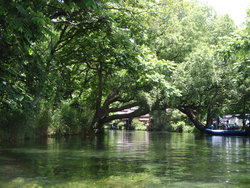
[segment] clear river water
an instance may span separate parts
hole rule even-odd
[[[148,132],[144,131],[124,131],[108,130],[104,136],[100,137],[93,136],[87,137],[76,136],[72,137],[52,138],[37,140],[20,141],[15,143],[9,142],[0,142],[0,187],[78,187],[170,187],[243,187],[250,187],[250,137],[233,137],[211,136],[188,133]]]

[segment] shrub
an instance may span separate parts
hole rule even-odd
[[[176,132],[192,133],[196,133],[201,132],[194,126],[187,125],[184,121],[180,121],[175,124],[172,124],[172,130]]]
[[[38,102],[35,108],[27,112],[23,112],[15,110],[5,111],[1,111],[2,115],[0,121],[0,140],[13,139],[22,139],[27,137],[31,138],[47,136],[49,134],[56,135],[73,134],[77,134],[85,132],[90,130],[93,112],[83,107],[79,106],[75,107],[66,102],[62,102],[58,105],[57,109],[53,110],[53,104],[42,100]]]
[[[154,110],[151,114],[150,114],[153,119],[153,123],[150,127],[150,130],[154,130],[159,131],[164,130],[164,131],[168,130],[166,131],[171,131],[171,127],[168,120],[167,119],[167,115],[165,110],[163,111]]]
[[[125,126],[124,122],[119,122],[117,125],[117,129],[122,130],[126,129],[125,128],[124,124]]]
[[[187,116],[178,110],[176,109],[170,112],[172,113],[170,114],[171,118],[171,124],[175,124],[181,121],[182,121],[187,124],[188,124]]]
[[[51,125],[52,121],[52,111],[53,107],[50,103],[42,101],[41,102],[37,104],[35,111],[35,115],[30,119],[29,124],[34,128],[35,132],[36,135],[44,137],[47,136],[48,132],[48,127]]]
[[[185,122],[184,121],[180,121],[174,124],[172,124],[172,127],[173,131],[178,132],[182,132],[185,125]]]
[[[2,140],[11,139],[16,139],[33,138],[41,136],[47,135],[47,129],[51,121],[51,114],[48,106],[46,106],[43,104],[35,108],[28,111],[14,111],[16,110],[1,112],[3,113],[5,118],[1,120],[0,121],[1,126],[0,127],[0,136]]]
[[[84,132],[90,129],[91,122],[93,114],[90,110],[78,106],[77,108],[72,106],[65,102],[61,102],[56,110],[55,110],[52,118],[53,120],[49,129],[52,134],[57,134],[61,135],[68,134],[79,134]]]
[[[28,127],[26,127],[27,125],[28,119],[28,115],[19,111],[12,111],[10,112],[3,112],[5,118],[0,120],[0,139],[3,140],[9,139],[13,140],[14,139],[18,139],[27,137],[27,131],[29,131]]]
[[[144,122],[142,122],[137,119],[133,119],[131,125],[132,129],[137,130],[147,130],[147,127],[142,123]]]

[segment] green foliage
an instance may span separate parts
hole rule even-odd
[[[171,119],[170,120],[171,124],[175,124],[179,122],[185,122],[187,125],[188,120],[187,122],[187,118],[186,115],[179,111],[180,110],[175,109],[171,111],[170,115]]]
[[[41,136],[46,137],[47,137],[48,133],[48,127],[51,125],[52,121],[52,115],[53,117],[52,110],[52,106],[51,104],[44,101],[41,101],[36,107],[35,115],[33,119],[31,120],[34,125],[33,125],[36,130],[37,137]]]
[[[1,126],[0,129],[0,137],[2,140],[6,140],[10,139],[12,140],[28,138],[34,138],[42,136],[47,136],[47,128],[49,124],[51,121],[51,114],[48,107],[43,106],[38,110],[35,110],[35,113],[26,112],[14,111],[10,112],[12,113],[6,112],[8,113],[4,114],[5,119],[0,121]],[[40,114],[38,114],[38,111],[39,111]]]
[[[54,112],[52,118],[52,122],[49,128],[50,134],[61,135],[67,134],[71,134],[71,135],[83,133],[89,131],[91,126],[91,116],[93,116],[92,112],[89,109],[85,108],[75,108],[66,103],[61,102],[58,107]]]
[[[131,125],[132,129],[137,130],[147,130],[147,126],[144,125],[143,122],[142,122],[137,119],[133,119]]]
[[[194,126],[187,125],[183,127],[183,133],[200,133],[200,131]]]
[[[182,132],[184,127],[186,126],[184,125],[186,125],[184,121],[178,121],[177,123],[173,124],[172,125],[173,130],[177,132]]]
[[[162,59],[174,61],[177,63],[182,63],[187,56],[200,44],[211,45],[216,45],[218,41],[218,37],[222,37],[232,32],[236,29],[232,19],[227,16],[218,16],[212,7],[205,5],[201,5],[194,1],[188,1],[178,2],[176,3],[165,6],[156,12],[162,16],[157,19],[151,23],[150,27],[152,27],[148,32],[148,39],[151,47],[156,53],[159,59]]]
[[[183,121],[179,121],[176,123],[171,124],[172,128],[172,131],[176,132],[191,133],[199,133],[200,131],[194,126],[189,125],[187,124]]]
[[[172,130],[176,132],[183,132],[183,130],[186,125],[184,121],[178,121],[178,122],[171,125],[172,126]]]
[[[27,127],[26,128],[27,117],[25,114],[21,113],[18,111],[12,111],[12,113],[9,113],[3,114],[5,118],[5,119],[0,121],[1,126],[0,129],[0,137],[2,139],[0,140],[25,138],[26,135],[25,134]]]
[[[117,125],[117,129],[122,130],[126,129],[125,128],[124,124],[125,126],[124,122],[119,122]]]
[[[250,109],[250,103],[249,99],[250,93],[250,69],[249,65],[250,59],[250,50],[249,52],[250,46],[249,42],[250,36],[249,34],[250,28],[249,20],[250,16],[250,12],[248,8],[247,13],[247,18],[245,23],[245,27],[235,32],[228,36],[221,38],[221,41],[217,48],[219,55],[223,57],[227,62],[233,62],[234,80],[235,86],[235,90],[237,93],[237,98],[234,100],[237,104],[228,109],[235,114],[241,114],[244,119],[245,114],[249,113]]]
[[[89,0],[85,1],[70,0],[64,1],[46,1],[39,0],[35,3],[27,0],[8,1],[4,0],[0,2],[0,115],[0,121],[7,122],[16,113],[29,119],[34,116],[28,114],[35,113],[33,129],[38,131],[42,135],[46,135],[48,131],[58,134],[76,134],[89,129],[93,125],[97,131],[106,123],[119,118],[113,115],[116,110],[134,104],[140,107],[141,113],[171,107],[175,108],[179,105],[190,106],[203,118],[205,114],[219,108],[218,104],[228,104],[233,100],[238,101],[237,94],[233,88],[237,87],[241,94],[248,96],[249,72],[247,67],[249,51],[247,28],[236,37],[226,38],[236,28],[233,22],[227,15],[219,16],[211,7],[194,2],[178,1],[102,1]],[[237,78],[231,73],[233,60],[240,60],[235,67],[241,74],[237,74]],[[224,37],[226,46],[217,51],[215,47],[218,43],[220,37]],[[239,51],[238,56],[227,59],[230,50]],[[160,130],[165,128],[166,122],[155,124],[155,129]],[[218,56],[218,51],[225,54]],[[40,99],[45,101],[38,105]],[[76,100],[78,106],[72,105]],[[6,130],[11,128],[2,128]]]
[[[171,129],[169,121],[167,119],[167,115],[165,109],[163,110],[155,110],[150,113],[152,120],[153,118],[153,123],[151,123],[150,128],[151,130],[158,131],[162,131],[162,130],[166,131],[170,131]]]
[[[47,102],[42,100],[37,105],[35,109],[34,114],[26,113],[21,113],[18,111],[4,114],[5,120],[0,121],[1,125],[0,130],[0,136],[1,140],[12,139],[34,138],[41,137],[46,137],[49,135],[71,135],[85,133],[91,130],[91,117],[93,114],[88,108],[77,109],[71,106],[67,103],[60,103],[57,109],[53,111],[53,105]]]

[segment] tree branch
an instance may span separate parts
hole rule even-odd
[[[125,109],[131,108],[139,105],[139,103],[138,102],[134,102],[134,103],[129,104],[119,107],[114,108],[110,108],[110,110],[108,111],[112,112],[116,112],[121,111]]]
[[[133,112],[129,114],[124,114],[116,115],[118,114],[110,116],[103,119],[102,120],[102,124],[112,121],[112,120],[125,118],[138,117],[146,114],[150,112],[149,108],[140,108],[138,109]]]
[[[102,9],[109,10],[113,10],[111,9],[120,11],[125,12],[129,12],[135,21],[144,29],[146,28],[137,20],[133,14],[133,12],[127,9],[117,8],[113,7],[107,8],[109,7],[105,7]]]
[[[86,61],[74,62],[67,64],[63,65],[63,66],[56,69],[53,69],[48,71],[49,73],[54,72],[66,67],[67,66],[74,65],[75,64],[86,63],[90,69],[96,70],[96,69],[91,67],[88,63],[89,62],[101,63],[105,63],[106,62],[101,62],[93,60],[89,60],[91,61]]]
[[[52,23],[57,24],[67,24],[75,26],[82,24],[90,24],[95,23],[99,21],[97,18],[96,20],[87,22],[80,22],[74,23],[67,20],[61,21],[54,21],[53,19]]]

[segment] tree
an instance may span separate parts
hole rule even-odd
[[[223,37],[219,46],[219,52],[222,57],[226,60],[234,59],[234,67],[233,69],[235,73],[235,83],[238,97],[235,101],[235,105],[233,105],[231,111],[237,114],[240,114],[243,119],[245,120],[245,115],[250,111],[250,103],[249,99],[250,93],[250,69],[249,67],[250,55],[249,51],[250,47],[249,43],[250,35],[249,37],[250,26],[249,22],[250,14],[250,9],[247,9],[247,16],[244,28],[238,30],[229,36]],[[245,127],[245,121],[242,122]]]
[[[56,33],[54,32],[52,23],[57,18],[63,19],[71,13],[74,15],[82,11],[84,15],[88,15],[88,11],[95,12],[100,11],[95,1],[49,1],[36,1],[36,3],[27,0],[17,1],[6,1],[4,0],[0,2],[0,58],[0,109],[1,113],[0,117],[1,127],[2,130],[11,132],[10,129],[22,129],[20,122],[26,120],[30,116],[33,111],[34,107],[41,97],[46,97],[51,93],[49,89],[48,74],[51,61],[51,54],[47,56],[43,53],[47,50],[38,51],[38,48],[46,44],[51,43],[49,39],[56,38]],[[16,127],[9,122],[15,117],[20,117]]]
[[[14,1],[16,2],[2,0],[0,3],[0,50],[1,50],[0,57],[0,70],[1,74],[0,79],[0,107],[1,111],[0,120],[6,120],[5,112],[17,111],[21,113],[24,111],[30,111],[33,98],[37,91],[36,88],[40,87],[40,83],[44,82],[44,77],[40,58],[32,50],[31,44],[37,41],[45,39],[45,35],[48,34],[46,27],[47,22],[49,21],[47,17],[43,17],[42,13],[44,4],[44,1],[39,1],[35,4],[29,1]]]
[[[1,16],[0,20],[1,48],[1,78],[0,100],[1,112],[10,113],[14,109],[21,113],[24,109],[32,109],[42,98],[53,105],[55,110],[61,101],[68,101],[73,107],[86,106],[92,110],[94,115],[92,123],[96,131],[101,131],[104,123],[124,117],[114,114],[120,110],[135,106],[140,107],[132,114],[125,115],[129,117],[142,115],[154,109],[162,109],[172,106],[176,106],[172,99],[187,105],[192,104],[186,95],[185,87],[180,82],[185,79],[191,86],[196,81],[191,79],[192,75],[198,73],[197,68],[193,72],[185,72],[182,77],[178,78],[171,72],[177,64],[176,74],[183,68],[189,71],[188,64],[197,67],[205,59],[205,63],[201,67],[211,72],[214,66],[219,67],[215,61],[220,59],[207,47],[200,51],[201,46],[216,45],[219,36],[224,36],[234,29],[231,20],[226,16],[218,18],[214,12],[208,6],[201,6],[193,2],[173,1],[139,1],[129,0],[120,2],[114,1],[94,1],[90,0],[84,1],[73,0],[61,1],[40,1],[36,4],[25,0],[12,2],[7,1],[2,3],[0,9]],[[205,79],[195,86],[199,87],[203,84],[208,84],[203,89],[204,96],[200,96],[196,106],[204,105],[200,112],[206,109],[209,102],[206,98],[205,89],[211,87],[218,86],[213,82]],[[181,102],[179,91],[175,89],[174,84],[182,91],[183,97]],[[222,80],[218,87],[224,87]],[[226,62],[219,60],[222,64]],[[191,90],[188,94],[193,94]],[[2,115],[2,119],[6,116]]]
[[[46,50],[42,47],[39,53],[46,51],[47,57],[45,63],[46,67],[47,77],[51,79],[50,86],[55,91],[51,94],[54,95],[55,105],[62,100],[68,100],[77,101],[83,105],[88,105],[95,113],[93,120],[93,125],[96,125],[96,129],[100,130],[104,123],[121,117],[115,115],[111,117],[109,113],[126,108],[134,106],[142,106],[134,114],[126,115],[131,117],[144,114],[149,112],[149,105],[145,101],[145,97],[153,87],[153,82],[157,82],[162,81],[157,85],[162,85],[164,91],[171,88],[164,79],[165,75],[160,74],[161,70],[155,67],[166,67],[169,63],[161,63],[151,54],[143,44],[144,38],[141,14],[134,15],[136,11],[144,11],[141,7],[145,7],[145,2],[141,3],[125,2],[121,5],[113,2],[114,3],[100,5],[101,9],[106,11],[104,15],[93,13],[77,20],[79,15],[73,16],[69,19],[79,21],[69,21],[61,20],[57,17],[53,22],[56,37],[45,43]],[[111,104],[120,103],[119,108],[113,108]],[[142,68],[146,66],[145,61],[152,62],[146,65],[148,70]],[[141,78],[145,79],[140,81],[140,85],[136,82]],[[152,61],[158,62],[157,65],[153,65]],[[150,84],[145,81],[146,79],[150,79]],[[85,22],[86,17],[91,21]],[[148,72],[151,73],[146,76],[144,74]],[[158,70],[158,73],[153,72]],[[165,72],[166,76],[169,73]]]
[[[148,42],[152,50],[156,52],[158,58],[173,61],[176,63],[182,63],[185,59],[191,53],[202,43],[212,45],[216,45],[220,37],[225,36],[232,32],[236,29],[235,25],[232,19],[230,19],[228,15],[218,15],[212,7],[205,5],[201,5],[196,2],[192,1],[188,2],[178,2],[178,0],[176,4],[175,2],[172,6],[167,5],[158,11],[159,16],[157,16],[158,19],[151,23],[150,28],[148,32]]]
[[[29,108],[33,101],[34,105],[38,100],[41,91],[42,85],[45,81],[46,73],[46,67],[43,58],[47,58],[38,54],[35,48],[42,42],[46,42],[49,36],[53,37],[55,36],[51,30],[51,24],[55,19],[59,17],[63,19],[62,17],[72,10],[76,10],[73,15],[78,13],[78,11],[87,13],[86,9],[93,8],[98,11],[98,7],[95,1],[80,2],[72,0],[63,2],[59,1],[48,1],[50,2],[38,1],[35,3],[26,0],[13,2],[3,0],[5,1],[1,1],[0,8],[1,18],[0,22],[1,46],[1,86],[0,101],[1,109],[16,109],[22,111],[24,107]]]
[[[214,49],[218,42],[219,38],[227,35],[236,29],[235,24],[227,15],[217,15],[213,8],[206,5],[200,5],[195,2],[183,2],[174,7],[175,13],[170,16],[167,11],[161,13],[161,17],[166,19],[160,19],[151,27],[157,27],[159,32],[149,31],[149,36],[150,46],[156,53],[158,58],[168,60],[174,61],[177,65],[176,69],[171,76],[171,84],[181,91],[182,97],[173,98],[169,101],[173,101],[167,106],[171,106],[174,108],[178,108],[181,112],[185,113],[198,129],[202,131],[209,125],[209,120],[222,106],[227,104],[229,99],[233,98],[234,93],[231,93],[232,85],[233,83],[229,80],[233,77],[229,73],[231,69],[231,65],[223,61],[223,59],[217,56]],[[206,116],[206,126],[200,121]]]
[[[184,62],[177,67],[172,77],[173,79],[173,84],[182,92],[182,96],[175,100],[175,104],[180,111],[187,115],[197,128],[202,131],[209,126],[210,119],[215,116],[224,105],[229,105],[232,100],[236,98],[237,94],[234,89],[234,76],[232,73],[232,64],[224,63],[223,59],[216,55],[216,51],[213,50],[208,47],[202,46],[192,53],[186,58],[186,62]],[[204,120],[203,117],[207,117],[205,118],[206,124],[204,125],[200,120]]]

